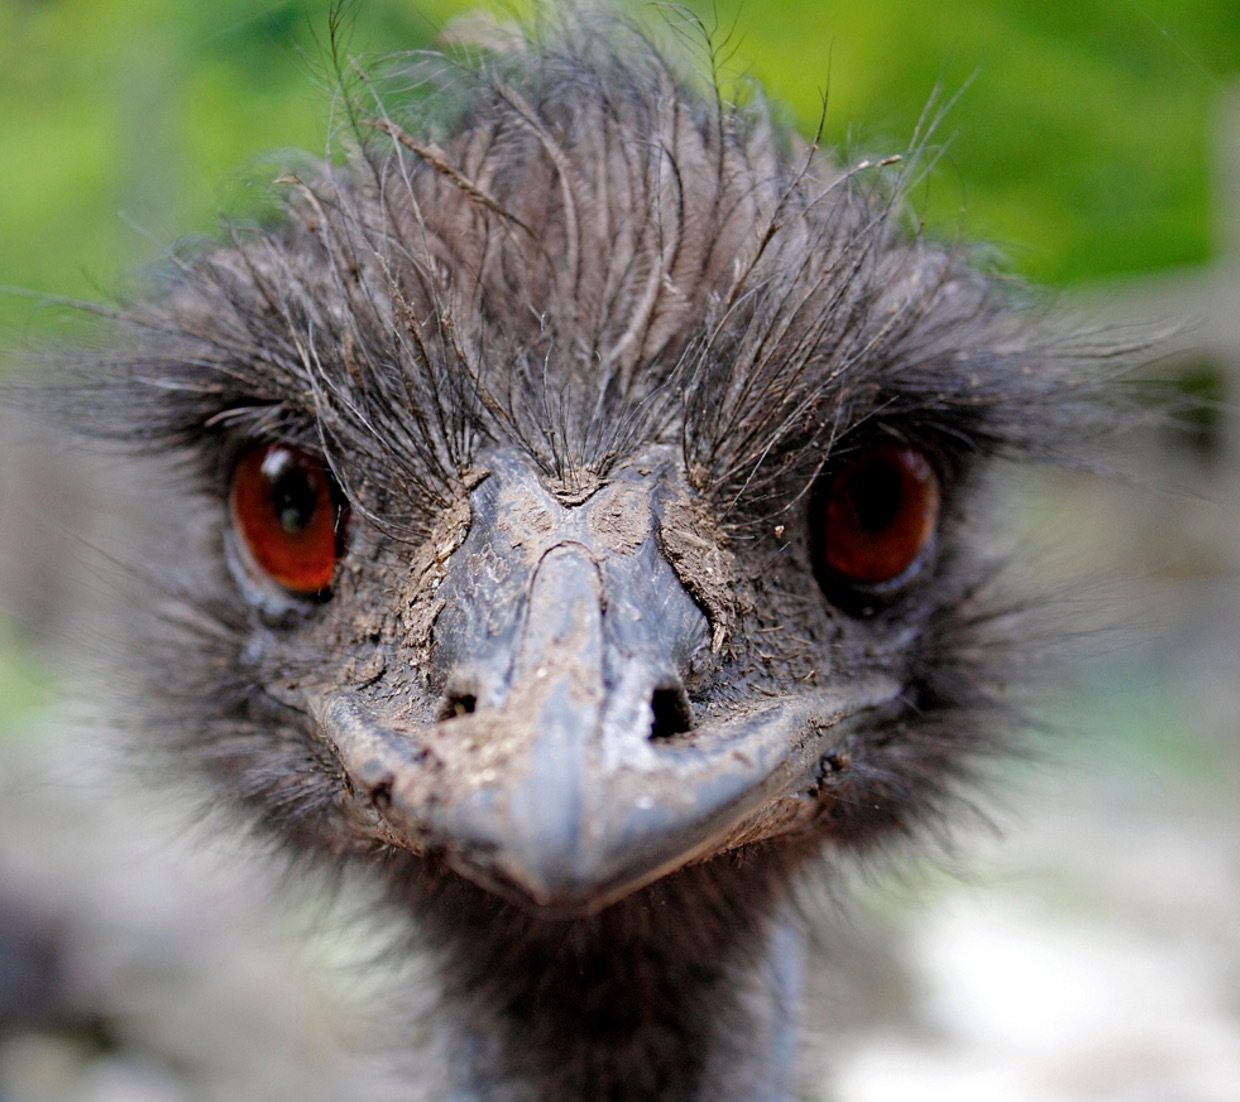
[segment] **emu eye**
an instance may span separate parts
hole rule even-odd
[[[899,580],[912,569],[935,536],[940,510],[940,483],[934,467],[924,452],[914,447],[886,444],[868,448],[847,459],[830,472],[820,500],[816,535],[818,565],[828,578],[856,586],[877,587]]]
[[[329,475],[322,464],[304,451],[286,444],[266,444],[254,448],[243,455],[232,473],[229,500],[232,523],[248,567],[285,590],[304,597],[321,593],[330,586],[339,552],[341,515]]]

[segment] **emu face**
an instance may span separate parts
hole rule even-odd
[[[164,295],[119,317],[116,348],[77,394],[90,429],[177,457],[162,470],[170,517],[194,515],[155,551],[175,613],[147,626],[155,726],[178,754],[189,749],[283,837],[338,853],[399,848],[535,907],[588,912],[687,864],[783,837],[865,841],[925,819],[997,739],[995,701],[1011,627],[996,628],[971,515],[984,467],[997,456],[1053,452],[1087,404],[1047,342],[1029,331],[951,251],[902,235],[894,224],[899,184],[832,168],[754,111],[726,109],[688,92],[649,44],[633,37],[613,56],[577,29],[552,51],[521,45],[451,86],[452,126],[403,119],[399,103],[366,102],[357,127],[364,145],[347,167],[277,181],[288,195],[285,221],[181,260]]]

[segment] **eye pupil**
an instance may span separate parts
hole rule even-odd
[[[872,587],[894,582],[909,574],[932,541],[937,528],[940,505],[940,486],[933,466],[922,450],[884,443],[850,455],[828,474],[821,492],[816,529],[815,564],[825,588],[829,590],[842,582],[850,586]]]
[[[313,520],[318,501],[318,489],[304,472],[298,471],[281,478],[272,488],[273,506],[281,527],[287,534],[296,534],[309,528]]]
[[[886,462],[876,461],[870,466],[861,468],[847,480],[843,490],[853,511],[857,527],[866,532],[879,532],[891,525],[898,515],[900,510],[902,486],[899,472]]]
[[[322,594],[331,584],[338,555],[341,519],[330,478],[321,463],[309,454],[286,444],[261,445],[244,454],[233,472],[230,494],[231,518],[245,565],[258,578],[274,582],[285,590],[302,595]]]

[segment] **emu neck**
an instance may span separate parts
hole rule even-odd
[[[422,926],[440,966],[441,993],[428,1030],[444,1086],[439,1096],[457,1100],[665,1100],[675,1102],[794,1098],[801,963],[800,928],[773,877],[718,861],[683,873],[589,918],[559,921],[536,918],[456,879],[438,885]]]

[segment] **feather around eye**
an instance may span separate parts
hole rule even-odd
[[[261,579],[268,579],[287,591],[304,597],[324,593],[331,584],[340,550],[343,516],[329,475],[321,463],[302,450],[285,444],[264,444],[247,451],[236,464],[231,477],[229,497],[230,517],[247,567]]]

